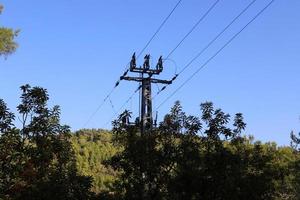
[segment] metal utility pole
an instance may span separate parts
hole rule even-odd
[[[141,129],[141,134],[144,134],[147,130],[151,130],[153,126],[152,107],[151,83],[171,84],[173,80],[163,80],[152,78],[153,75],[159,75],[163,70],[163,65],[162,56],[160,56],[156,65],[155,69],[150,68],[150,54],[148,54],[144,57],[144,61],[143,66],[137,67],[136,62],[136,57],[134,52],[130,64],[130,69],[125,72],[120,78],[121,80],[134,81],[139,82],[141,85],[140,90],[141,88],[141,94],[140,92],[141,98],[140,106],[141,104],[140,111],[139,122]],[[134,77],[126,76],[128,72],[129,71],[134,73],[138,73],[139,75],[138,77]]]

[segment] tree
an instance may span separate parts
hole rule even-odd
[[[2,27],[0,27],[0,56],[2,56],[6,57],[11,54],[16,50],[18,46],[16,42],[15,41],[15,37],[18,35],[19,31],[20,30],[14,30],[10,28]],[[3,10],[3,7],[0,3],[0,14],[1,14]]]
[[[24,168],[23,161],[24,158],[22,153],[22,144],[20,135],[15,127],[14,128],[13,122],[15,117],[13,113],[10,112],[5,103],[1,98],[0,101],[0,135],[1,133],[0,140],[0,198],[4,200],[6,196],[10,196],[14,194],[18,188],[22,183],[20,174],[23,168]]]
[[[300,156],[298,156],[298,158],[294,163],[293,170],[294,168],[295,178],[294,184],[295,186],[297,195],[300,196]],[[300,155],[300,146],[299,148],[300,142],[300,133],[298,133],[298,137],[293,131],[291,134],[291,145],[294,150],[294,152],[296,155]]]
[[[290,177],[294,176],[288,165],[294,156],[287,151],[282,151],[273,143],[265,144],[254,142],[249,138],[240,136],[246,125],[240,112],[236,114],[230,126],[230,115],[225,113],[220,109],[215,109],[212,103],[208,102],[201,104],[201,116],[188,116],[183,110],[179,102],[176,102],[170,113],[166,115],[157,129],[150,130],[144,134],[139,133],[139,126],[131,126],[119,120],[114,122],[114,127],[113,131],[116,144],[123,146],[124,151],[118,153],[106,163],[121,173],[115,184],[114,193],[121,199],[218,199],[223,200],[254,199],[282,199],[282,197],[294,198]]]
[[[91,178],[78,175],[76,165],[74,154],[70,141],[70,131],[68,126],[60,124],[60,110],[58,106],[51,108],[47,108],[47,102],[49,98],[47,90],[39,87],[31,87],[27,85],[22,86],[21,104],[17,108],[20,115],[21,127],[19,130],[14,124],[15,115],[10,112],[2,99],[0,102],[0,129],[1,133],[0,140],[0,173],[1,179],[0,192],[1,198],[8,199],[89,199],[92,195],[89,191],[91,184]]]

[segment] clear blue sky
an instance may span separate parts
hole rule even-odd
[[[124,69],[134,51],[139,52],[177,1],[173,0],[154,0],[150,1],[130,0],[111,0],[107,1],[91,0],[80,1],[70,0],[55,0],[47,1],[29,0],[25,1],[9,0],[0,1],[6,7],[0,18],[1,25],[22,29],[17,40],[20,46],[16,53],[6,60],[0,59],[1,74],[0,79],[0,95],[14,111],[18,103],[20,93],[19,86],[26,83],[47,88],[51,98],[51,105],[57,104],[61,106],[63,123],[68,123],[74,131],[81,127],[109,92]],[[227,48],[159,110],[160,117],[165,114],[176,100],[181,100],[186,113],[200,115],[199,104],[205,101],[211,101],[218,107],[231,114],[242,112],[248,125],[246,132],[263,141],[275,141],[281,144],[289,145],[289,134],[292,129],[300,131],[300,99],[300,55],[300,0],[277,0],[265,13],[246,30]],[[215,9],[172,56],[179,70],[199,51],[239,12],[248,4],[251,0],[222,0]],[[156,60],[159,55],[167,55],[169,52],[213,2],[212,0],[184,0],[158,35],[146,50]],[[258,0],[254,6],[217,42],[187,70],[178,79],[175,83],[154,100],[156,106],[169,94],[173,91],[211,55],[268,2],[267,0]],[[132,82],[122,82],[112,95],[111,99],[117,110],[138,85]],[[108,101],[86,127],[109,128],[107,122],[114,113]],[[175,66],[173,62],[166,62],[162,78],[169,78],[174,74]],[[136,113],[138,104],[138,97],[136,96],[126,107]]]

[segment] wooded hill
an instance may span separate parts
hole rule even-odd
[[[112,133],[106,130],[98,129],[84,129],[76,132],[72,134],[71,142],[75,152],[78,170],[82,175],[89,176],[93,177],[93,183],[92,192],[99,193],[104,191],[108,191],[116,177],[116,172],[111,168],[102,164],[104,161],[108,160],[121,149],[113,145],[112,138]]]
[[[300,158],[300,154],[295,154],[295,150],[289,146],[283,147],[277,146],[275,142],[262,143],[259,141],[255,141],[252,136],[249,137],[244,137],[243,149],[237,149],[237,147],[229,142],[224,142],[224,148],[236,154],[243,153],[245,157],[243,158],[242,162],[247,163],[252,162],[253,165],[249,165],[247,171],[251,174],[257,176],[258,174],[263,175],[269,174],[268,181],[273,183],[274,195],[274,199],[297,199],[296,182],[296,173],[293,168]],[[75,151],[78,169],[81,174],[91,176],[93,179],[93,185],[91,190],[97,194],[110,191],[113,186],[114,181],[116,181],[118,173],[108,166],[103,164],[118,152],[120,152],[122,148],[113,143],[113,135],[111,131],[100,129],[83,129],[72,134],[72,144]],[[266,179],[256,179],[254,178],[252,183],[248,182],[250,188],[252,184],[255,189],[265,184]],[[264,159],[268,159],[267,163],[263,163]],[[278,174],[272,174],[277,170]],[[238,174],[237,175],[245,176],[246,175]],[[246,158],[249,159],[247,162]]]

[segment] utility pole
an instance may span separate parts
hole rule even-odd
[[[130,64],[130,69],[126,71],[125,72],[120,78],[121,80],[134,81],[139,82],[141,86],[140,87],[141,90],[140,95],[141,95],[140,102],[141,100],[140,105],[141,105],[140,110],[139,123],[141,131],[141,134],[143,134],[147,131],[152,129],[153,127],[152,104],[152,97],[151,84],[154,83],[159,84],[157,83],[164,84],[171,84],[173,80],[163,80],[152,78],[153,75],[159,75],[163,70],[163,63],[162,56],[160,56],[156,65],[155,69],[151,68],[150,65],[150,54],[147,54],[144,58],[144,62],[142,66],[138,67],[137,68],[136,61],[136,57],[134,52]],[[134,73],[138,73],[139,75],[138,77],[134,77],[126,76],[129,71]]]

